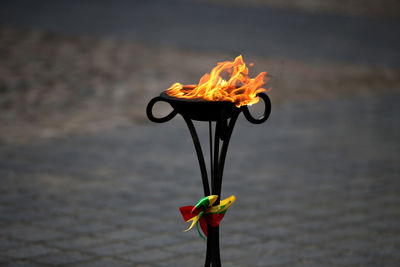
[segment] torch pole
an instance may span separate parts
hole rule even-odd
[[[227,119],[223,111],[221,111],[220,118],[216,123],[214,141],[214,149],[212,149],[212,121],[209,122],[210,148],[211,182],[211,195],[218,195],[218,200],[214,203],[214,207],[220,204],[223,171],[226,155],[229,142],[235,123],[240,112],[235,113],[233,117],[230,120],[228,126]],[[213,227],[209,224],[207,227],[208,231],[207,240],[207,250],[205,266],[214,266],[218,267],[221,266],[219,239],[219,227]],[[220,150],[220,141],[222,141],[222,146]]]
[[[222,184],[223,172],[225,161],[229,143],[235,124],[240,113],[242,112],[248,121],[254,124],[259,124],[265,122],[269,117],[271,110],[271,104],[267,95],[260,93],[258,95],[264,102],[265,107],[264,114],[261,118],[255,118],[250,114],[247,105],[230,111],[229,115],[226,114],[227,110],[222,108],[217,113],[217,118],[202,121],[209,121],[210,157],[210,184],[209,184],[207,171],[201,146],[198,136],[191,117],[192,114],[179,105],[182,104],[163,95],[154,98],[150,101],[146,109],[146,114],[151,121],[158,123],[162,123],[171,120],[177,114],[181,114],[187,125],[193,141],[199,164],[203,186],[204,196],[214,195],[218,196],[217,200],[213,205],[215,206],[220,204]],[[207,226],[207,245],[205,267],[221,267],[219,239],[219,226],[214,227],[209,224]],[[154,104],[160,101],[164,101],[169,103],[175,108],[167,116],[160,118],[155,117],[152,112]],[[213,145],[212,126],[212,121],[216,121],[214,140]]]

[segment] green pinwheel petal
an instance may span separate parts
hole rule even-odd
[[[199,224],[197,221],[196,226],[196,227],[200,237],[205,240],[207,239],[205,238],[204,235],[203,236],[199,228]]]
[[[196,207],[195,205],[196,209],[201,208],[205,209],[206,208],[209,206],[210,202],[209,203],[209,198],[207,197],[203,197],[196,205]]]

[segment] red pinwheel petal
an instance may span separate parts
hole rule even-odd
[[[191,211],[191,214],[195,214],[197,213],[198,214],[200,211],[201,210],[195,207],[197,206],[194,206]],[[195,215],[193,215],[195,216],[197,215]]]
[[[218,213],[216,214],[208,214],[207,219],[209,224],[213,227],[217,227],[219,225],[225,214],[226,213]]]
[[[193,216],[191,212],[191,211],[193,208],[193,206],[182,206],[184,207],[180,207],[180,211],[185,222],[192,218]]]
[[[199,221],[201,228],[205,236],[207,237],[207,219],[203,216]]]
[[[194,217],[198,215],[201,211],[202,210],[196,210],[193,214],[192,211],[194,207],[195,206],[182,206],[184,207],[180,207],[180,211],[185,222]]]

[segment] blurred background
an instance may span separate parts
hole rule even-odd
[[[178,117],[164,125],[155,125],[147,120],[144,110],[149,100],[176,82],[194,84],[219,61],[232,60],[241,53],[247,63],[254,63],[251,73],[268,72],[270,80],[267,86],[273,107],[271,119],[262,126],[251,126],[240,117],[228,154],[223,192],[238,198],[222,223],[221,252],[224,264],[235,266],[397,266],[400,262],[400,176],[399,116],[400,84],[400,2],[395,0],[349,0],[305,1],[251,0],[89,1],[15,0],[0,3],[0,266],[59,264],[94,266],[202,266],[205,243],[193,233],[182,233],[186,226],[179,216],[178,207],[196,202],[201,196],[200,174],[188,131]],[[199,124],[200,133],[206,150],[206,126]],[[167,113],[170,107],[159,105],[160,113]]]

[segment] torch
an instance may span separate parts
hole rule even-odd
[[[193,221],[189,229],[196,225],[200,225],[202,231],[207,237],[207,246],[205,266],[221,266],[219,242],[219,224],[228,208],[235,200],[234,195],[224,200],[220,200],[224,166],[229,143],[237,119],[241,112],[250,123],[261,124],[267,120],[271,111],[271,104],[269,98],[264,92],[268,90],[261,87],[267,82],[266,71],[253,78],[250,77],[242,56],[238,56],[234,61],[219,62],[216,67],[202,77],[197,85],[183,85],[176,83],[149,102],[146,109],[147,116],[152,122],[161,123],[169,121],[178,114],[182,116],[187,125],[192,138],[200,167],[204,196],[195,206],[185,206],[180,209],[185,221]],[[210,174],[210,182],[208,178],[207,170],[201,146],[193,121],[201,121],[208,122],[209,128]],[[169,114],[163,117],[155,117],[152,111],[155,104],[160,101],[167,102],[173,109]],[[261,99],[264,104],[264,112],[260,118],[255,118],[251,115],[248,106],[257,103]]]

